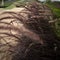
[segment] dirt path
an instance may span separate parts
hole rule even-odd
[[[0,12],[1,14],[4,10],[0,8]]]
[[[24,8],[12,8],[14,9],[6,10],[4,11],[9,11],[18,12],[22,11]]]

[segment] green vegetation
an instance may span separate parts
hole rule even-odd
[[[7,9],[7,8],[13,8],[12,4],[13,5],[14,0],[13,1],[8,1],[6,0],[6,1],[4,1],[4,5],[2,6],[1,3],[3,3],[0,1],[0,7],[3,7],[3,9]],[[4,7],[3,6],[4,6]]]
[[[18,0],[14,0],[8,1],[10,0],[4,0],[4,5],[2,6],[2,0],[0,0],[0,7],[4,7],[2,8],[5,9],[10,9],[14,7],[15,7],[14,3],[20,1]]]
[[[56,19],[57,17],[57,22],[56,20],[55,25],[54,28],[55,26],[55,31],[58,37],[60,37],[60,2],[49,2],[51,3],[46,3],[52,10],[55,16]]]
[[[54,14],[55,14],[56,18],[60,18],[60,7],[58,7],[56,3],[60,3],[58,2],[51,2],[46,4],[52,9]]]
[[[16,6],[17,4],[17,6],[21,6],[24,5],[25,7],[26,2],[37,1],[39,0],[14,0],[8,1],[10,0],[4,0],[3,2],[5,7],[3,8],[6,9],[10,9]],[[2,0],[0,0],[0,8],[2,5]]]
[[[57,20],[59,21],[55,22],[55,31],[58,37],[60,37],[60,19]]]

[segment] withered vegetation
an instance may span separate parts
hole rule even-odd
[[[53,19],[52,15],[53,17],[53,15],[51,10],[46,6],[42,4],[35,2],[28,4],[24,7],[25,9],[17,13],[15,12],[10,11],[6,11],[0,14],[0,60],[53,60],[53,59],[57,60],[57,58],[59,54],[57,53],[59,53],[58,49],[59,51],[58,46],[58,41],[50,24],[49,25],[49,20]],[[47,11],[51,12],[48,14]]]

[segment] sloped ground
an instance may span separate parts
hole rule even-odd
[[[27,7],[25,8],[15,8],[11,10],[7,10],[1,13],[0,16],[0,47],[1,45],[0,52],[0,60],[25,60],[23,59],[28,60],[42,60],[40,59],[47,60],[52,60],[56,57],[55,52],[56,54],[56,50],[57,44],[55,43],[56,41],[56,39],[53,31],[49,23],[48,22],[48,17],[49,17],[51,17],[50,13],[49,16],[47,15],[48,16],[43,15],[46,14],[46,10],[45,12],[44,7],[40,6],[40,9],[43,9],[41,10],[39,10],[39,5],[36,3],[33,4],[28,6],[28,9]],[[40,11],[40,13],[38,12]]]

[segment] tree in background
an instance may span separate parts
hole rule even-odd
[[[47,3],[50,3],[52,1],[50,0],[46,0]]]
[[[2,6],[4,6],[4,0],[2,0],[1,5]]]

